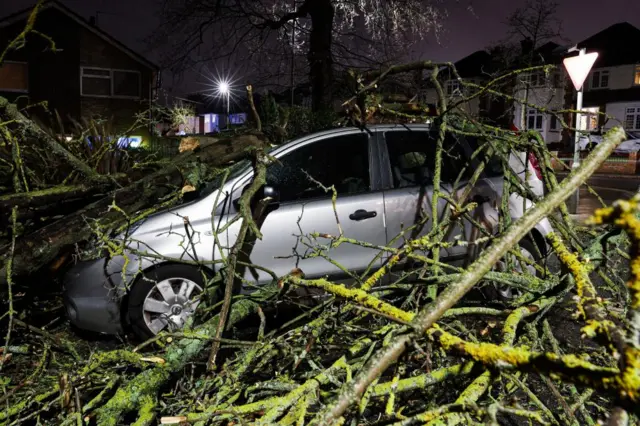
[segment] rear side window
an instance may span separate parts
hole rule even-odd
[[[504,174],[503,165],[502,161],[499,156],[495,154],[488,158],[486,154],[487,150],[487,147],[483,147],[482,151],[474,157],[479,161],[486,161],[484,172],[487,177],[499,177]],[[472,139],[471,137],[466,139],[471,149],[472,153],[475,153],[476,151],[481,145],[487,142],[474,137]]]
[[[391,164],[391,169],[395,188],[432,185],[435,168],[435,156],[437,141],[437,134],[432,132],[403,130],[404,131],[391,131],[384,133]],[[454,183],[458,177],[460,172],[464,170],[462,179],[470,177],[472,173],[471,168],[467,165],[468,161],[462,144],[462,140],[457,138],[455,134],[447,134],[443,146],[441,178],[444,183]]]
[[[368,133],[358,133],[324,139],[301,147],[282,156],[279,160],[268,167],[266,181],[267,185],[275,187],[280,193],[280,202],[291,202],[320,197],[331,197],[331,192],[325,192],[314,180],[326,187],[334,186],[339,196],[343,196],[370,191],[369,148]]]

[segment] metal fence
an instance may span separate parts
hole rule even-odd
[[[158,155],[162,157],[171,157],[175,156],[179,153],[179,149],[181,138],[179,137],[156,137],[151,139],[149,146],[150,150]]]

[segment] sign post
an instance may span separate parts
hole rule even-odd
[[[580,164],[580,146],[579,148],[581,111],[583,107],[583,86],[586,79],[598,56],[597,52],[586,54],[586,49],[574,47],[567,52],[579,51],[579,55],[563,59],[563,63],[568,73],[577,92],[576,115],[575,125],[574,152],[572,169],[576,169]],[[571,198],[569,204],[570,213],[577,214],[579,199],[579,187]]]

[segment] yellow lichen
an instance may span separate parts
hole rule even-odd
[[[584,308],[586,304],[597,302],[597,295],[589,277],[590,268],[583,264],[578,260],[577,256],[570,252],[559,237],[551,232],[547,237],[551,243],[552,247],[556,252],[561,262],[565,264],[575,279],[576,290],[578,295],[578,309],[583,318],[587,317]]]
[[[308,280],[303,280],[294,276],[290,276],[286,279],[293,284],[315,287],[322,289],[336,296],[342,297],[358,303],[360,305],[374,310],[382,314],[396,319],[402,322],[409,322],[413,319],[415,315],[398,308],[375,297],[360,289],[347,288],[343,285],[334,284],[324,279]]]
[[[640,353],[638,349],[632,348],[630,347],[625,350],[625,369],[618,378],[618,384],[623,395],[635,402],[640,401]]]
[[[632,259],[630,265],[632,278],[626,283],[631,293],[631,309],[640,309],[640,220],[637,215],[640,209],[640,194],[636,194],[631,200],[619,200],[609,207],[598,209],[590,219],[589,223],[597,225],[607,223],[611,223],[625,230],[629,236],[632,244],[631,251]]]

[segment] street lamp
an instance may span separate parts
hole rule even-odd
[[[230,127],[229,122],[230,118],[229,114],[230,94],[230,87],[229,83],[225,81],[221,81],[218,85],[218,90],[219,94],[224,95],[226,95],[226,125],[227,129]]]
[[[563,60],[564,65],[570,77],[577,92],[575,131],[574,146],[574,153],[572,167],[573,171],[580,166],[580,153],[579,142],[580,134],[579,130],[581,113],[583,106],[583,84],[595,62],[598,56],[596,52],[586,54],[586,49],[575,46],[567,50],[570,52],[579,51],[578,56],[570,57]],[[579,199],[579,187],[571,198],[569,207],[571,213],[576,214],[578,209]]]

